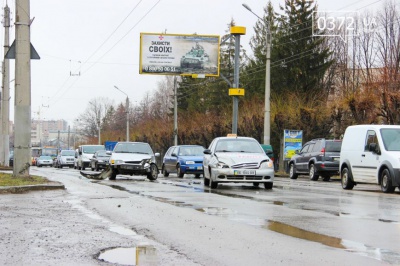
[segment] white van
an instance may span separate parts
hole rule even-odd
[[[400,187],[400,125],[356,125],[347,127],[344,135],[340,155],[340,171],[341,181],[343,189],[352,189],[358,183],[371,183],[380,184],[382,192],[389,193],[394,191],[396,187]]]
[[[89,167],[90,161],[96,151],[105,150],[105,146],[103,145],[80,145],[76,151],[76,167],[80,170],[85,170],[86,167]]]

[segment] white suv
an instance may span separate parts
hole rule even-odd
[[[109,161],[109,165],[112,171],[111,177],[109,179],[114,181],[118,174],[141,175],[146,175],[149,180],[156,180],[158,176],[159,171],[157,166],[155,157],[159,157],[161,155],[158,153],[153,154],[153,151],[148,143],[138,142],[118,142],[115,146],[112,152],[108,151],[107,153],[112,155],[111,156]]]

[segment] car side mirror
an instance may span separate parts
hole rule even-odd
[[[177,157],[177,154],[176,153],[172,153],[171,156],[173,157]]]
[[[378,146],[376,143],[370,143],[369,146],[369,151],[379,154],[381,154]]]
[[[206,149],[202,152],[205,154],[211,155],[211,150],[210,149]]]

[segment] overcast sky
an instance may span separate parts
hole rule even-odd
[[[131,103],[140,102],[144,95],[155,90],[163,76],[139,75],[139,48],[141,32],[179,34],[225,35],[232,17],[237,25],[246,27],[247,33],[240,40],[250,54],[249,43],[257,17],[241,6],[245,2],[260,17],[268,2],[259,0],[103,0],[35,0],[30,2],[31,16],[34,20],[31,26],[31,42],[40,56],[41,60],[32,60],[31,68],[32,110],[32,119],[65,119],[71,124],[86,108],[90,99],[97,97],[107,97],[116,103],[125,102],[126,95],[114,88],[115,85],[129,95]],[[334,11],[338,10],[357,11],[380,8],[385,0],[318,0],[319,11]],[[7,2],[11,10],[11,26],[15,21],[15,1],[3,0],[3,8]],[[14,120],[13,113],[14,83],[10,83],[12,101],[10,119]],[[271,0],[276,9],[279,4],[283,4],[284,0]],[[11,27],[10,44],[14,39],[15,27]],[[4,29],[0,35],[1,47],[4,42]],[[12,67],[10,80],[14,79],[14,67]],[[15,60],[11,60],[10,65],[14,66]]]

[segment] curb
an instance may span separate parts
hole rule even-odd
[[[56,182],[50,182],[46,184],[32,185],[20,186],[16,186],[0,187],[0,194],[14,194],[23,193],[31,191],[39,191],[48,190],[65,189],[65,187],[62,183]]]

